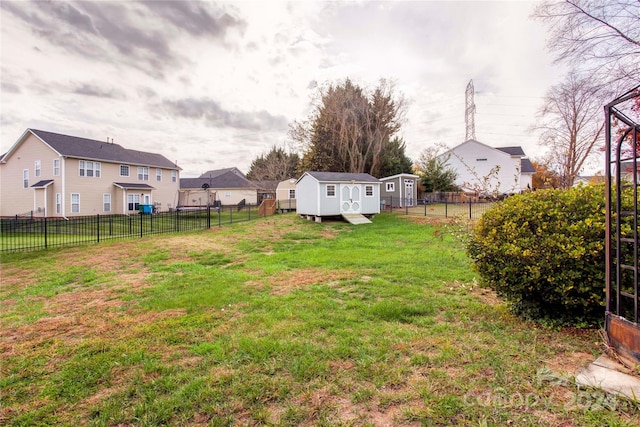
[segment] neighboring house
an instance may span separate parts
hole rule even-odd
[[[0,158],[0,217],[29,214],[51,217],[68,217],[101,214],[127,214],[138,213],[140,204],[154,205],[158,210],[166,210],[175,205],[179,186],[179,173],[181,169],[173,162],[159,154],[127,149],[117,144],[32,129],[27,129],[12,147]]]
[[[634,182],[634,169],[633,160],[627,160],[629,161],[624,161],[620,163],[621,180],[622,179],[630,182]],[[635,175],[636,183],[640,183],[640,158],[636,162],[636,171]]]
[[[501,147],[495,148],[474,140],[469,140],[440,155],[439,158],[458,173],[455,183],[464,191],[490,195],[518,193],[526,190],[531,189],[532,177],[535,172],[533,165],[527,157],[521,147]]]
[[[370,216],[380,212],[380,182],[377,178],[365,173],[306,172],[297,180],[295,192],[297,203],[297,213],[320,222],[322,217],[329,216],[336,216],[352,214]]]
[[[207,199],[211,205],[236,205],[243,201],[247,204],[255,205],[257,202],[258,189],[256,185],[245,177],[236,167],[208,171],[204,173],[198,178],[184,178],[180,180],[180,197],[178,207],[207,206]],[[209,199],[213,193],[214,200]],[[201,190],[206,190],[206,196]],[[194,196],[199,193],[199,199]]]
[[[381,200],[383,205],[391,205],[394,207],[409,207],[417,205],[417,189],[419,176],[412,174],[402,173],[387,177],[381,178]]]
[[[276,190],[276,199],[278,204],[277,208],[281,211],[287,211],[296,210],[296,178],[285,180],[278,183]]]

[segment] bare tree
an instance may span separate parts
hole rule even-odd
[[[619,84],[623,90],[640,82],[640,2],[636,0],[568,0],[562,1],[544,0],[534,11],[533,16],[549,25],[550,33],[548,47],[558,54],[558,61],[566,62],[576,69],[580,69],[602,84]]]
[[[572,186],[576,177],[583,167],[586,161],[593,153],[594,148],[602,136],[604,127],[601,99],[605,96],[601,87],[595,87],[589,78],[582,77],[573,72],[568,75],[564,81],[554,86],[548,91],[542,107],[539,112],[539,119],[535,128],[541,132],[541,143],[549,148],[548,157],[548,163],[558,174],[560,178],[559,186],[563,188],[568,188]]]
[[[370,94],[358,85],[347,79],[342,83],[332,84],[320,91],[320,97],[309,118],[303,122],[295,122],[290,128],[288,136],[298,143],[304,153],[302,163],[305,170],[355,172],[366,172],[377,177],[394,163],[407,164],[404,154],[404,144],[396,136],[404,119],[406,107],[403,97],[396,94],[393,85],[386,80],[382,80],[377,88]],[[403,157],[396,162],[395,156]]]

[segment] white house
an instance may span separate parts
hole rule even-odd
[[[306,172],[297,180],[295,192],[297,201],[297,213],[320,222],[322,217],[338,216],[342,215],[352,223],[350,215],[356,217],[369,216],[380,213],[380,181],[369,174],[363,173],[311,172]]]
[[[535,169],[521,147],[517,146],[511,147],[491,147],[475,140],[469,140],[440,155],[439,159],[443,161],[457,173],[456,184],[464,191],[491,194],[511,194],[531,189],[532,179]]]

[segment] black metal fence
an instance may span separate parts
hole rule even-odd
[[[386,212],[393,212],[401,214],[417,216],[450,217],[461,217],[473,220],[479,219],[483,213],[492,207],[496,201],[471,198],[465,200],[457,196],[453,197],[426,198],[417,200],[411,199],[403,199],[390,197],[381,202],[381,211]]]
[[[203,208],[146,214],[130,215],[101,215],[65,218],[16,217],[0,219],[0,252],[39,250],[56,247],[77,245],[119,239],[126,239],[157,234],[200,230],[258,218],[258,206],[245,204],[239,211],[238,206],[207,207]]]

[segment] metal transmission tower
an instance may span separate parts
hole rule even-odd
[[[465,95],[466,108],[465,109],[466,134],[465,141],[472,140],[476,140],[475,131],[475,112],[474,93],[474,89],[473,82],[471,79],[466,88]]]

